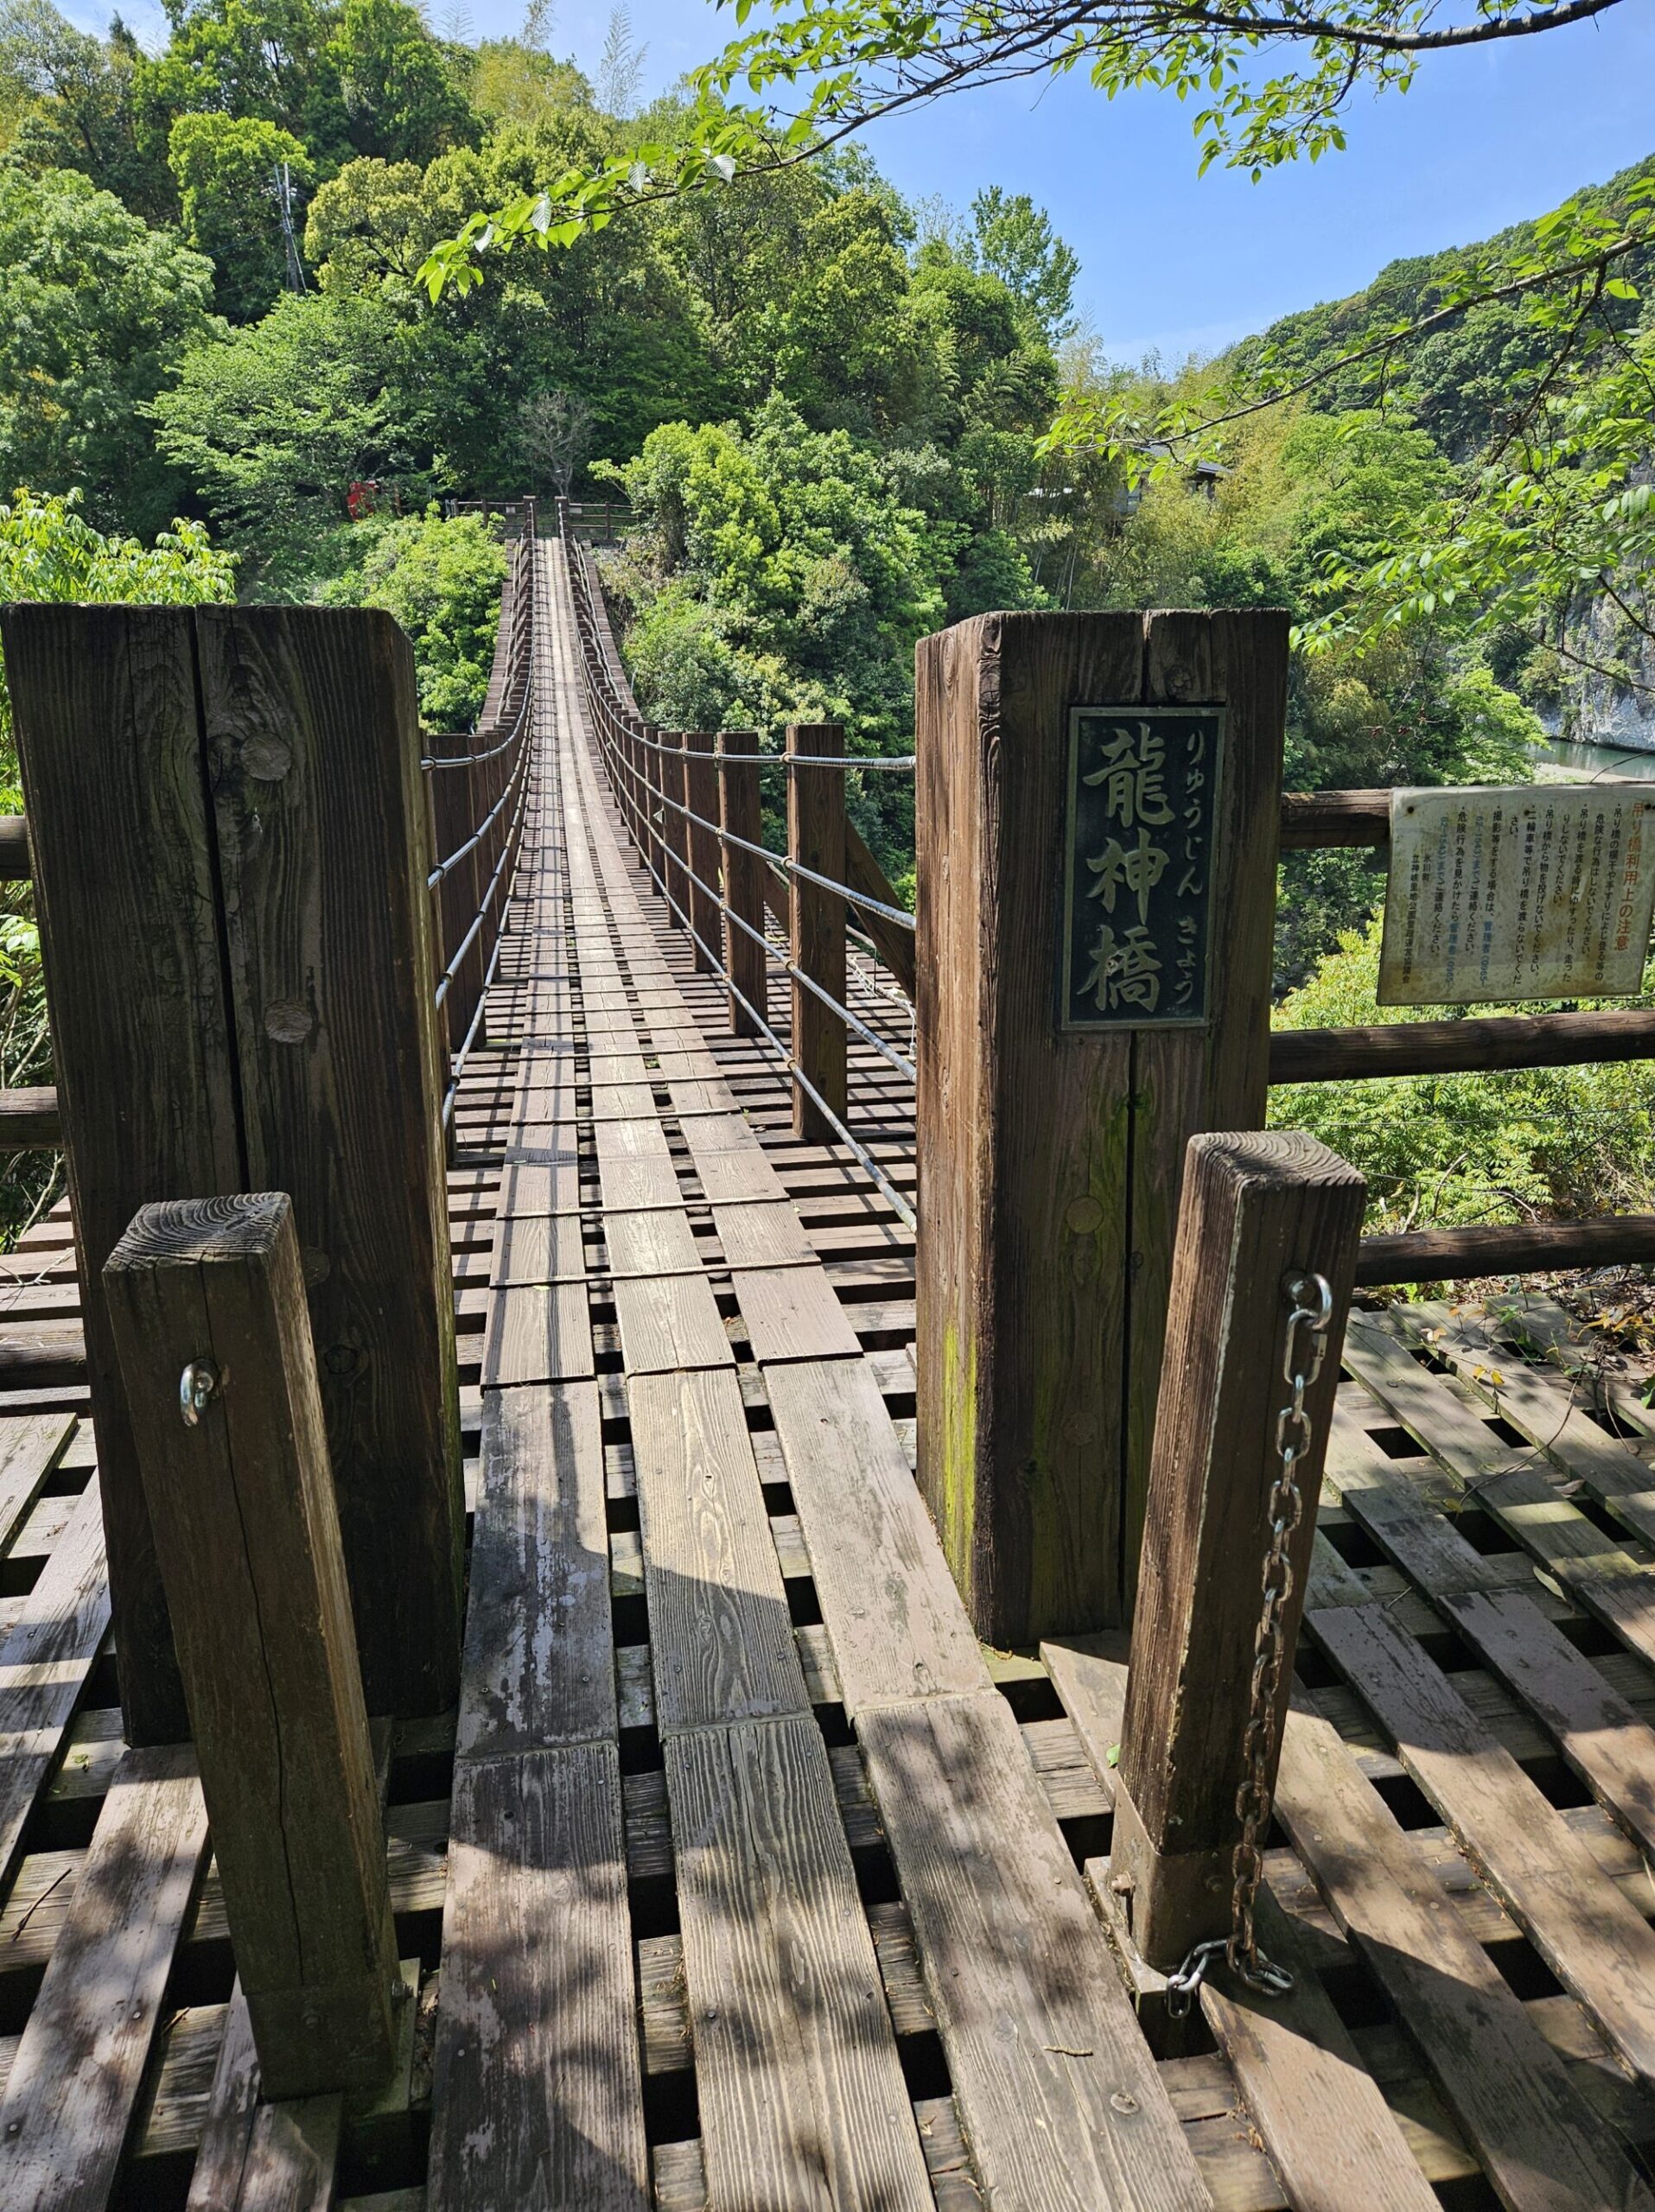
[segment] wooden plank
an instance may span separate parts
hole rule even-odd
[[[1010,1708],[996,1691],[863,1710],[856,1726],[909,1912],[962,2120],[990,2207],[1016,2206],[1030,2212],[1095,2212],[1096,2207],[1206,2207],[1210,2202],[1110,1955],[1106,1940],[1032,1770]]]
[[[109,1625],[111,1609],[101,1499],[95,1478],[87,1485],[0,1649],[0,1888],[10,1882],[34,1803],[59,1752]]]
[[[1655,2078],[1655,1931],[1604,1876],[1592,1853],[1470,1712],[1457,1693],[1383,1605],[1312,1613],[1306,1618],[1313,1633],[1395,1741],[1398,1759],[1448,1825],[1552,1971],[1569,1987],[1636,2071]]]
[[[857,2212],[933,2212],[933,2202],[848,1847],[836,1813],[825,1746],[810,1716],[673,1734],[665,1745],[710,2212],[820,2203]]]
[[[77,1426],[76,1417],[70,1413],[51,1412],[9,1418],[0,1422],[0,1554],[7,1549],[39,1497],[45,1482],[54,1469]]]
[[[585,1245],[580,1217],[571,1214],[520,1217],[507,1213],[500,1221],[490,1279],[492,1287],[585,1281]]]
[[[238,1983],[229,2005],[209,2095],[206,2123],[192,2175],[186,2212],[330,2212],[344,2101],[337,2092],[287,2103],[261,2102],[261,2082],[248,2005]]]
[[[1622,2149],[1607,2134],[1480,1945],[1461,1926],[1443,1891],[1355,1765],[1333,1727],[1306,1704],[1295,1704],[1285,1734],[1276,1809],[1341,1929],[1358,1948],[1396,2005],[1502,2203],[1515,2212],[1599,2212],[1607,2205],[1645,2212],[1654,2200]]]
[[[277,2099],[379,2086],[391,2069],[400,1977],[386,1884],[385,1841],[292,1208],[283,1195],[163,1203],[142,1209],[105,1266],[105,1281],[211,1818],[219,1870],[267,2089]],[[180,1421],[180,1376],[211,1347],[212,1393],[191,1424]]]
[[[108,1529],[111,1586],[123,1658],[122,1694],[132,1741],[177,1741],[188,1732],[187,1713],[99,1276],[103,1264],[139,1204],[158,1198],[216,1195],[244,1186],[221,951],[215,919],[219,895],[206,809],[191,609],[13,607],[0,621],[36,867],[35,887],[85,1315],[92,1400]]]
[[[865,1362],[789,1363],[767,1371],[765,1383],[803,1529],[847,1712],[853,1719],[883,1703],[987,1688],[988,1673],[876,1382]]]
[[[710,1287],[703,1273],[617,1279],[612,1287],[627,1370],[633,1374],[669,1372],[681,1369],[734,1366],[734,1352]]]
[[[713,1206],[714,1224],[727,1265],[733,1270],[811,1265],[818,1262],[818,1248],[806,1235],[794,1208],[784,1200]]]
[[[794,1267],[734,1271],[731,1277],[754,1359],[762,1366],[776,1362],[859,1357],[860,1345],[850,1319],[821,1268]]]
[[[1341,1392],[1329,1424],[1326,1473],[1353,1516],[1403,1570],[1435,1598],[1447,1592],[1499,1588],[1497,1573],[1455,1529],[1447,1514],[1432,1505],[1414,1479],[1391,1471],[1392,1466]]]
[[[0,2198],[10,2212],[94,2212],[109,2203],[181,1931],[207,1853],[207,1815],[188,1745],[129,1752],[111,1786],[68,1913],[16,2052],[0,2112]]]
[[[481,1375],[484,1389],[582,1379],[595,1373],[587,1285],[583,1281],[512,1286],[501,1288],[492,1299]]]
[[[502,1172],[500,1198],[500,1215],[514,1220],[578,1213],[582,1202],[578,1157],[571,1151],[531,1151],[516,1159],[508,1157]]]
[[[441,1711],[457,1694],[463,1529],[451,1274],[439,1104],[447,1077],[438,1035],[427,880],[432,864],[411,647],[390,616],[372,609],[198,608],[199,677],[224,914],[248,1186],[290,1194],[302,1249],[366,1698],[375,1713]]]
[[[489,1391],[484,1400],[481,1457],[456,1750],[461,1759],[494,1757],[614,1736],[616,1726],[603,1452],[597,1385],[584,1381],[550,1387]]]
[[[791,1043],[798,1069],[792,1084],[793,1135],[810,1142],[828,1143],[837,1136],[831,1115],[843,1121],[847,1109],[846,1029],[840,1016],[795,976],[791,985]],[[798,766],[786,772],[788,859],[835,885],[846,883],[844,772],[831,767]],[[843,898],[797,874],[791,879],[790,957],[794,967],[840,1006],[846,1001],[845,908]],[[786,751],[806,757],[843,755],[843,730],[837,723],[790,723],[786,729]],[[807,1081],[822,1103],[805,1089]]]
[[[1280,1415],[1290,1399],[1283,1372],[1321,1370],[1306,1400],[1299,1488],[1280,1614],[1284,1661],[1262,1688],[1272,1717],[1263,1754],[1264,1796],[1270,1787],[1313,1543],[1327,1425],[1337,1381],[1336,1357],[1324,1357],[1308,1326],[1289,1317],[1317,1313],[1317,1288],[1283,1294],[1308,1269],[1326,1300],[1327,1350],[1337,1353],[1366,1194],[1364,1179],[1333,1152],[1299,1131],[1193,1137],[1185,1171],[1117,1798],[1111,1887],[1133,1946],[1156,1972],[1172,1972],[1195,1944],[1226,1932],[1238,1795],[1244,1781],[1264,1559],[1270,1546],[1282,1458]]]
[[[680,1207],[685,1195],[672,1158],[635,1158],[621,1156],[602,1159],[599,1164],[602,1207],[606,1215],[660,1206]]]
[[[787,1188],[761,1148],[697,1152],[691,1137],[691,1150],[696,1173],[706,1198],[714,1208],[751,1201],[786,1202]]]
[[[657,1724],[663,1735],[717,1722],[808,1712],[809,1701],[796,1650],[788,1606],[748,1433],[740,1386],[732,1372],[629,1376],[627,1389],[649,1606]]]
[[[430,2212],[493,2212],[523,2204],[541,2212],[648,2212],[647,2172],[617,1750],[611,1744],[589,1743],[499,1759],[465,1759],[456,1770],[442,1940],[443,1985],[437,2014],[428,2205]]]
[[[653,1210],[637,1213],[605,1215],[603,1228],[610,1275],[616,1279],[632,1276],[662,1276],[678,1273],[700,1274],[706,1264],[685,1214],[667,1210]]]

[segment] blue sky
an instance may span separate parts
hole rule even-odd
[[[1143,96],[1108,104],[1079,82],[1003,87],[958,96],[869,132],[867,143],[885,171],[907,196],[938,194],[963,206],[987,182],[1028,193],[1046,207],[1082,260],[1079,301],[1113,356],[1132,360],[1153,347],[1172,357],[1215,348],[1289,310],[1354,290],[1389,259],[1480,238],[1655,150],[1655,10],[1647,0],[1625,0],[1600,22],[1442,59],[1423,69],[1414,92],[1352,109],[1347,152],[1276,172],[1259,183],[1216,169],[1198,179],[1189,115],[1175,101]],[[630,0],[634,34],[647,44],[646,92],[663,87],[731,35],[732,17],[704,0]],[[602,49],[608,0],[561,0],[551,45],[590,67]],[[521,19],[521,0],[462,0],[475,36],[510,29]],[[98,26],[107,11],[94,0],[67,0],[75,19]],[[443,21],[454,0],[430,0],[433,18]]]

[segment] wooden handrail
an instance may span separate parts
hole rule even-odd
[[[1655,1215],[1507,1225],[1476,1225],[1365,1237],[1359,1247],[1355,1281],[1361,1288],[1655,1261]]]
[[[1389,846],[1390,788],[1283,793],[1279,844],[1283,850],[1363,847],[1382,849]]]
[[[58,1148],[62,1141],[57,1090],[52,1085],[0,1090],[0,1152]]]
[[[1533,1016],[1472,1017],[1336,1028],[1276,1031],[1270,1039],[1270,1080],[1272,1085],[1627,1061],[1655,1056],[1655,1009],[1631,1008],[1599,1012],[1558,1013]]]

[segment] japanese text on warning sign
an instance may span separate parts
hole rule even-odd
[[[1378,999],[1381,1004],[1410,1005],[1633,995],[1640,990],[1655,902],[1655,798],[1645,786],[1544,785],[1396,791],[1391,794],[1390,861]]]

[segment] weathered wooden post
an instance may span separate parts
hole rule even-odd
[[[683,761],[684,801],[691,817],[685,824],[691,876],[688,905],[691,925],[695,964],[699,972],[712,973],[718,954],[720,939],[718,804],[713,732],[685,732],[681,741],[691,757]]]
[[[728,995],[730,1032],[738,1036],[758,1035],[758,1020],[750,1007],[762,1014],[767,1008],[767,959],[762,939],[765,925],[762,862],[755,852],[742,849],[762,843],[762,810],[759,767],[746,764],[759,753],[756,732],[721,732],[717,743],[722,861],[726,913],[723,934],[724,962],[732,985]]]
[[[792,861],[836,884],[846,880],[844,772],[838,767],[792,764],[799,757],[842,757],[844,731],[837,724],[786,726],[788,857]],[[796,974],[792,985],[792,1052],[800,1071],[792,1083],[794,1135],[815,1144],[835,1141],[838,1132],[805,1084],[843,1121],[847,1109],[846,1028],[840,1017]],[[841,1005],[847,995],[844,898],[796,874],[792,877],[791,958],[795,968]]]
[[[1251,1779],[1266,1827],[1314,1541],[1319,1488],[1365,1197],[1365,1179],[1335,1154],[1302,1132],[1197,1135],[1187,1148],[1115,1802],[1110,1891],[1136,1950],[1153,1968],[1170,1972],[1197,1943],[1230,1932],[1239,1789]],[[1257,1648],[1284,1447],[1298,1503],[1283,1510],[1286,1573],[1273,1573],[1279,1642]],[[1298,1421],[1291,1375],[1311,1376]]]
[[[1130,1619],[1186,1144],[1198,1129],[1262,1126],[1265,1109],[1272,931],[1287,655],[1283,613],[987,614],[921,642],[917,655],[919,1153],[918,1333],[920,1478],[979,1634],[1003,1647]]]
[[[689,853],[688,827],[684,814],[686,779],[683,733],[655,729],[650,733],[662,750],[653,755],[659,773],[661,796],[660,826],[664,893],[668,901],[668,918],[672,925],[687,931],[689,911],[687,866]]]
[[[375,1713],[439,1711],[457,1695],[462,1519],[452,1288],[440,1108],[443,1083],[429,879],[434,862],[411,648],[389,616],[374,611],[22,606],[4,614],[4,645],[28,802],[76,1236],[127,1733],[135,1744],[182,1739],[188,1723],[102,1287],[102,1265],[141,1204],[281,1187],[293,1196],[367,1699]]]
[[[240,1983],[248,2005],[266,2096],[278,2099],[379,2084],[391,2067],[400,1985],[379,1809],[297,1239],[285,1195],[261,1195],[145,1206],[111,1253],[102,1274],[182,1673]]]

